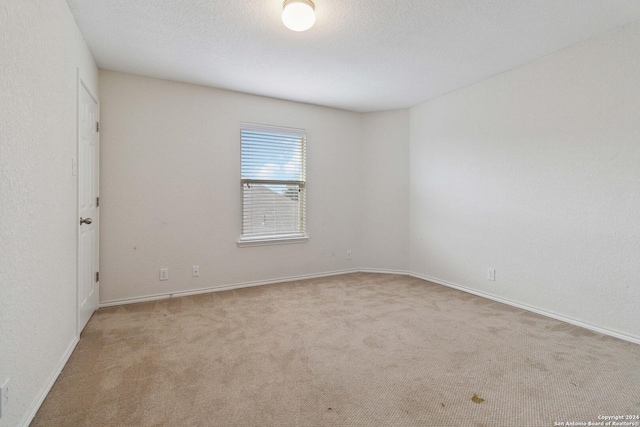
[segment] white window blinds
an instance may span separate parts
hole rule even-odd
[[[305,213],[305,152],[306,130],[245,123],[241,124],[241,175],[242,197],[242,233],[241,240],[291,238],[304,237],[306,232]]]

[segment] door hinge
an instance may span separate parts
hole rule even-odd
[[[99,132],[100,130],[99,126],[99,122],[96,122],[96,132]]]
[[[99,272],[96,272],[96,277],[95,281],[98,282],[99,282]]]
[[[98,196],[96,199],[96,207],[99,207],[100,203],[100,199]]]

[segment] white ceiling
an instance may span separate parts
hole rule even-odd
[[[313,28],[303,33],[291,32],[281,22],[282,0],[67,0],[99,68],[198,84],[361,112],[404,108],[473,83],[636,21],[640,20],[640,0],[315,0],[317,20]]]

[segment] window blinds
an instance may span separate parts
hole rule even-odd
[[[242,123],[241,130],[241,174],[242,196],[242,239],[302,237],[306,233],[305,214],[306,209],[305,196],[305,154],[306,130],[299,129]]]

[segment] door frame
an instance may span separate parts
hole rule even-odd
[[[75,175],[76,191],[75,227],[76,231],[76,290],[75,307],[76,313],[75,317],[76,325],[76,336],[79,338],[82,331],[80,327],[80,299],[81,287],[79,270],[80,266],[80,228],[78,225],[78,220],[80,216],[80,166],[81,110],[81,98],[82,90],[86,90],[87,94],[95,101],[98,109],[97,116],[98,122],[100,115],[100,104],[98,99],[89,87],[82,76],[79,68],[77,68],[76,115],[76,144],[74,158],[72,162],[72,170]],[[99,249],[100,223],[99,219],[94,229],[98,237],[98,247]],[[99,286],[96,290],[98,293],[98,306],[99,304]]]

